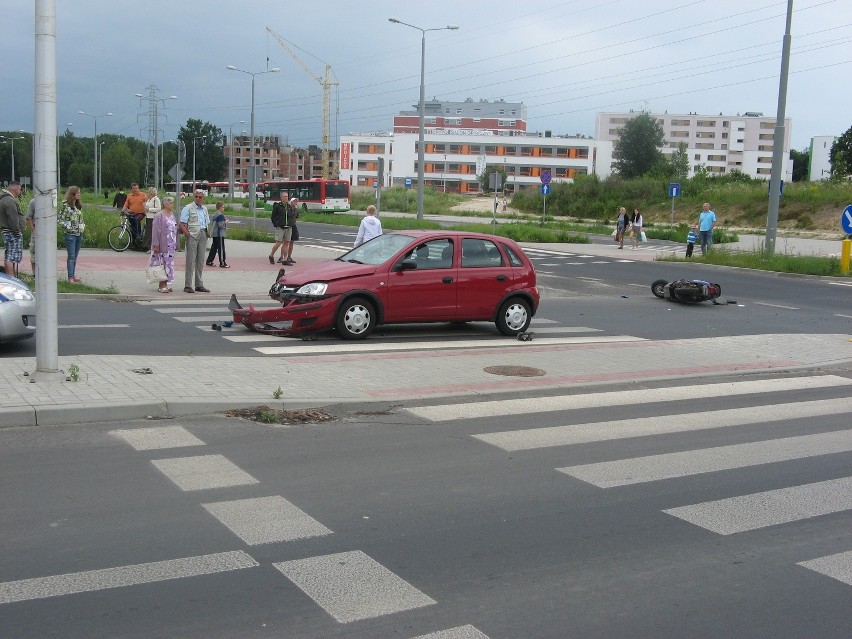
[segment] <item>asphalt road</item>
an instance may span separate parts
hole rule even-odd
[[[17,489],[0,491],[0,627],[6,637],[395,637],[637,637],[852,637],[849,583],[825,573],[852,544],[849,492],[850,449],[847,375],[830,378],[842,386],[802,389],[803,377],[763,376],[774,387],[741,386],[743,379],[701,380],[702,394],[712,394],[715,382],[727,382],[720,398],[703,398],[679,382],[647,385],[618,402],[601,387],[588,397],[578,390],[571,399],[586,407],[553,409],[553,395],[534,398],[535,413],[511,395],[501,399],[496,417],[474,401],[448,407],[454,418],[441,419],[442,405],[336,409],[337,421],[297,427],[270,427],[225,417],[0,430],[0,485]],[[572,440],[540,444],[544,427]],[[809,457],[805,448],[828,437],[835,443]],[[798,441],[787,458],[766,459],[790,441]],[[828,412],[817,416],[793,413],[815,404]],[[276,528],[274,512],[288,514]]]

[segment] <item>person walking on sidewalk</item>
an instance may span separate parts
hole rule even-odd
[[[701,245],[701,252],[703,256],[709,248],[711,248],[713,240],[713,231],[716,221],[716,213],[710,209],[709,203],[704,203],[702,212],[699,215],[699,233]]]
[[[218,201],[216,204],[216,210],[211,223],[212,229],[212,245],[206,260],[206,266],[213,266],[213,261],[218,253],[219,261],[219,267],[226,268],[230,268],[226,262],[225,241],[228,220],[224,214],[224,202]]]
[[[204,204],[204,192],[196,189],[192,202],[185,206],[180,215],[180,229],[186,240],[185,286],[183,291],[187,293],[201,292],[206,293],[211,292],[203,285],[203,268],[205,264],[205,254],[207,239],[207,228],[209,224],[209,214]]]
[[[268,257],[270,264],[276,264],[275,253],[280,247],[280,255],[278,260],[279,264],[285,262],[284,257],[288,250],[292,235],[292,230],[289,224],[289,204],[287,200],[288,195],[286,190],[282,190],[280,196],[280,201],[273,204],[271,219],[274,230],[275,242]]]
[[[85,228],[82,211],[79,207],[80,188],[72,185],[67,191],[58,216],[58,222],[64,233],[67,252],[67,276],[69,282],[77,283],[81,281],[75,274],[77,258],[81,247]]]
[[[4,269],[6,274],[17,277],[20,263],[23,256],[23,233],[25,225],[25,218],[21,210],[19,200],[21,193],[21,184],[17,181],[10,181],[6,188],[0,194],[0,229],[5,247],[4,260]]]
[[[631,223],[631,231],[630,233],[634,251],[638,249],[639,242],[642,241],[641,238],[643,226],[643,217],[638,208],[634,208]]]
[[[619,244],[618,248],[623,250],[624,238],[625,233],[628,232],[630,224],[630,219],[625,207],[620,207],[617,219],[616,240]]]
[[[296,221],[299,216],[298,199],[294,197],[289,200],[288,207],[288,220],[291,232],[290,240],[287,246],[287,251],[286,255],[281,263],[285,265],[291,265],[296,262],[292,258],[292,254],[295,244],[295,242],[299,240],[299,233]]]
[[[162,263],[166,272],[166,280],[159,282],[159,293],[171,293],[174,276],[174,257],[177,245],[177,221],[174,216],[174,197],[165,197],[162,202],[162,207],[152,221],[151,256],[148,266],[154,266]]]
[[[377,208],[373,205],[369,205],[366,210],[366,216],[361,220],[354,244],[354,247],[357,247],[369,240],[382,235],[383,231],[380,220],[376,216]]]

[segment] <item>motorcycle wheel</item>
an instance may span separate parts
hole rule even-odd
[[[664,287],[669,283],[665,280],[660,279],[653,282],[651,286],[651,290],[654,295],[659,298],[664,298]]]

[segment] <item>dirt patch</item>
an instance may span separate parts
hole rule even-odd
[[[265,405],[255,407],[227,410],[223,414],[230,417],[236,417],[266,424],[287,425],[306,424],[333,421],[334,417],[321,409],[313,409],[293,410],[275,409]]]

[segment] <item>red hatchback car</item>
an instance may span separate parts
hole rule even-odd
[[[492,321],[503,335],[515,336],[527,329],[539,303],[534,266],[513,240],[490,235],[449,231],[405,231],[384,234],[365,243],[333,260],[295,270],[280,277],[270,290],[270,297],[282,303],[283,307],[270,309],[242,308],[234,294],[229,305],[235,321],[259,332],[279,335],[301,336],[335,329],[344,339],[364,339],[380,324]]]

